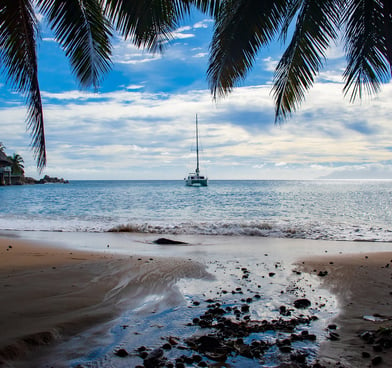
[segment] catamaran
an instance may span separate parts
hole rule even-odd
[[[196,150],[197,164],[196,169],[194,173],[189,173],[187,178],[184,179],[187,186],[207,186],[208,184],[208,179],[206,176],[200,175],[199,164],[199,147],[198,126],[198,122],[197,113],[196,116]]]

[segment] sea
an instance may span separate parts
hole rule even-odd
[[[173,234],[191,234],[263,237],[382,242],[392,242],[392,181],[386,180],[211,180],[208,187],[187,187],[181,180],[94,181],[76,180],[66,184],[49,184],[0,187],[0,230],[25,231],[90,232],[124,231],[146,233]]]

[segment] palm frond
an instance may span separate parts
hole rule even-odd
[[[289,2],[287,6],[286,13],[281,29],[280,38],[283,42],[286,42],[288,32],[289,28],[298,12],[301,8],[302,2],[304,1],[300,0],[293,0]]]
[[[227,0],[222,3],[217,16],[211,48],[208,71],[207,72],[210,88],[214,97],[228,94],[236,83],[244,78],[253,65],[257,53],[260,48],[270,42],[277,32],[281,24],[288,0],[275,1],[243,0]]]
[[[344,73],[344,78],[346,81],[344,88],[345,95],[351,92],[350,100],[353,101],[358,97],[362,98],[362,91],[364,87],[370,95],[379,91],[381,83],[390,79],[391,45],[391,12],[389,1],[365,0],[350,0],[345,14],[345,18],[347,25],[345,32],[345,49],[347,57],[347,67]]]
[[[27,0],[2,0],[0,7],[0,56],[1,64],[7,75],[8,79],[12,86],[25,95],[28,103],[28,107],[27,124],[31,131],[32,137],[32,144],[34,155],[37,161],[37,166],[41,171],[46,164],[46,155],[44,126],[42,104],[38,80],[36,48],[37,28],[37,22],[32,3]]]
[[[110,69],[111,45],[110,43],[111,31],[109,23],[103,14],[102,8],[99,0],[37,0],[37,4],[42,12],[48,19],[50,25],[54,31],[56,38],[65,51],[66,56],[70,58],[72,67],[82,87],[91,87],[98,88],[101,76]]]
[[[209,15],[214,17],[218,15],[221,4],[226,0],[187,0],[191,3],[202,12]]]
[[[275,71],[273,91],[276,106],[275,109],[275,120],[279,121],[284,119],[294,111],[304,99],[305,93],[313,84],[314,78],[317,74],[322,66],[325,58],[325,51],[329,45],[331,40],[336,39],[337,35],[336,29],[340,23],[340,13],[341,5],[339,1],[333,0],[316,1],[310,0],[303,0],[298,16],[295,30],[290,43],[283,55]]]
[[[185,15],[189,14],[190,10],[191,0],[136,0],[132,1],[116,0],[106,0],[105,13],[116,28],[126,39],[130,39],[137,47],[143,47],[152,52],[161,52],[167,43],[171,38],[171,32],[178,27],[180,19]]]

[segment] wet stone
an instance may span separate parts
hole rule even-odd
[[[305,299],[298,299],[294,301],[294,307],[298,309],[303,309],[307,308],[311,306],[311,302],[307,299],[303,298]]]
[[[116,350],[114,354],[119,357],[125,357],[129,355],[128,353],[125,349],[121,348],[121,349]]]
[[[377,356],[373,358],[371,362],[372,362],[372,365],[376,366],[381,364],[383,361],[382,357],[381,356]]]

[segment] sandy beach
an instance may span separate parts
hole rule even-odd
[[[174,236],[170,237],[187,243],[180,245],[155,245],[156,234],[79,234],[49,233],[7,233],[0,237],[1,336],[0,341],[1,364],[6,367],[90,367],[169,366],[183,362],[184,366],[212,366],[219,364],[231,367],[274,366],[288,367],[327,366],[366,367],[374,365],[389,367],[392,363],[391,345],[374,333],[382,326],[386,332],[390,325],[392,294],[390,244],[336,242],[240,237]],[[200,343],[203,334],[216,343],[215,336],[220,336],[219,347],[212,352]],[[235,342],[221,327],[235,324],[237,336]],[[307,300],[310,304],[297,308],[297,300]],[[263,349],[256,344],[256,339],[263,340]],[[150,355],[154,353],[160,355],[155,360]]]

